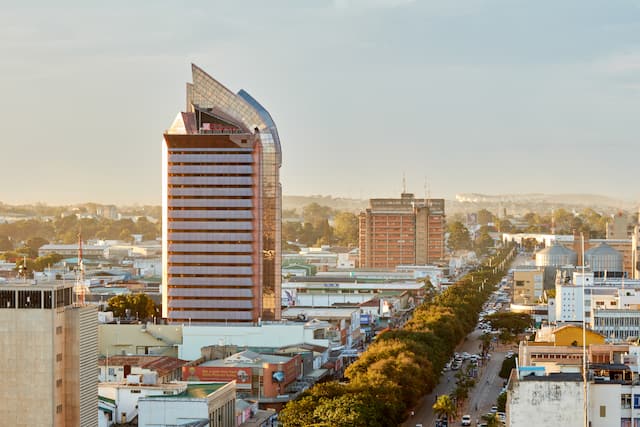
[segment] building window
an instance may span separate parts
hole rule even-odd
[[[630,409],[631,407],[631,394],[621,394],[621,408],[624,409]]]
[[[56,382],[56,387],[61,387],[62,385],[62,379],[57,379]]]
[[[634,409],[640,409],[640,394],[634,394],[633,397],[633,404]]]
[[[61,414],[63,410],[63,406],[61,405],[57,405],[56,409],[56,413],[60,414],[60,412]]]
[[[56,329],[56,335],[58,335],[62,334],[63,330],[63,327],[61,326],[57,326]]]
[[[56,353],[56,361],[60,362],[61,360],[62,362],[62,353],[58,353],[57,355]]]
[[[600,417],[606,417],[606,405],[601,405],[599,408]]]

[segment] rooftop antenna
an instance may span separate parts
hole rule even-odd
[[[85,294],[84,273],[83,252],[82,247],[82,243],[81,228],[78,234],[78,272],[76,280],[77,280],[75,289],[76,293],[76,302],[81,305],[85,305]]]
[[[404,172],[403,171],[402,182],[402,193],[405,194],[406,192],[406,177]]]
[[[587,360],[586,339],[586,317],[584,309],[586,305],[585,301],[586,291],[585,293],[586,283],[584,249],[585,251],[584,233],[581,232],[582,267],[582,315],[583,319],[582,326],[583,354],[583,385],[584,389],[583,414],[584,427],[589,427],[588,404]]]

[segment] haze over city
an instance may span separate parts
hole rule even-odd
[[[432,196],[450,198],[459,192],[504,193],[532,192],[604,194],[630,200],[638,199],[635,176],[640,95],[640,11],[638,1],[603,2],[589,1],[539,2],[487,1],[464,2],[387,0],[365,1],[340,0],[309,2],[279,1],[134,3],[119,1],[90,5],[79,2],[8,2],[1,7],[0,83],[4,138],[0,179],[4,183],[1,200],[7,203],[41,202],[50,203],[102,202],[160,204],[161,135],[184,105],[184,82],[189,80],[190,62],[197,63],[234,91],[244,88],[264,102],[277,124],[282,142],[283,162],[281,173],[284,194],[326,194],[358,198],[398,196],[404,173],[409,191],[422,194],[426,179]]]

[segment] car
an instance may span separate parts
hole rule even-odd
[[[510,350],[506,353],[506,358],[510,358],[514,356],[514,352]]]
[[[471,426],[471,416],[469,415],[463,415],[462,419],[461,420],[461,425],[464,426]]]
[[[496,405],[493,405],[491,408],[490,412],[493,414],[497,413],[498,409]]]
[[[503,412],[497,412],[496,414],[500,422],[505,423],[506,423],[506,414]]]

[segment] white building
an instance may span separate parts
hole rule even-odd
[[[336,328],[329,323],[313,321],[305,322],[292,322],[284,321],[275,323],[264,323],[260,326],[206,326],[202,325],[194,326],[186,325],[182,326],[182,344],[178,345],[178,358],[185,360],[194,360],[201,357],[201,348],[211,345],[234,345],[242,347],[272,347],[276,345],[280,347],[304,343],[326,347],[335,347],[340,346],[339,336],[332,340],[331,332]]]
[[[138,401],[138,409],[139,413],[138,422],[138,427],[162,427],[179,426],[200,421],[209,421],[205,426],[216,427],[236,427],[236,415],[235,402],[236,394],[234,381],[229,383],[219,383],[189,384],[184,391],[176,395],[158,395],[141,397]]]

